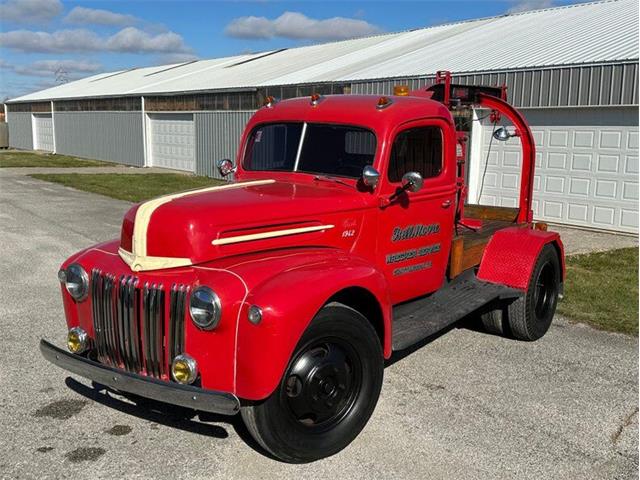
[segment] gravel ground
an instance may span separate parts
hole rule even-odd
[[[120,397],[93,390],[88,382],[71,376],[43,360],[36,347],[41,336],[61,345],[66,334],[55,271],[64,258],[86,245],[116,236],[127,203],[0,171],[0,213],[2,300],[0,304],[0,393],[0,421],[4,433],[0,437],[0,478],[187,478],[194,479],[371,478],[539,478],[638,478],[638,339],[602,332],[556,319],[548,335],[536,343],[515,342],[475,331],[468,326],[453,329],[405,357],[395,357],[386,370],[382,396],[370,423],[349,448],[331,458],[308,465],[286,465],[267,458],[249,438],[238,418],[225,418],[172,408],[153,402],[137,405]]]
[[[638,236],[626,234],[613,234],[605,232],[593,231],[562,226],[549,225],[549,229],[559,232],[565,247],[565,254],[570,255],[604,251],[623,248],[634,247],[638,247]]]

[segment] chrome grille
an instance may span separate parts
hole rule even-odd
[[[96,351],[99,361],[118,368],[159,378],[169,378],[168,365],[173,358],[184,350],[184,320],[187,296],[189,289],[183,285],[173,285],[170,291],[168,323],[166,319],[167,312],[163,285],[146,283],[141,289],[139,279],[132,276],[116,276],[93,269],[91,277],[91,287],[92,309]]]

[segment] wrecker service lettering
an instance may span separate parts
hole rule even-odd
[[[386,256],[386,263],[389,264],[396,263],[419,257],[425,256],[432,253],[436,253],[440,251],[440,244],[434,244],[415,249],[408,250],[403,252],[393,253]]]
[[[393,96],[321,95],[277,101],[272,97],[251,117],[242,135],[236,159],[213,159],[222,178],[235,178],[226,185],[167,195],[132,207],[123,217],[120,237],[80,251],[63,262],[58,273],[67,329],[66,349],[41,339],[40,350],[47,360],[74,374],[123,393],[220,415],[240,415],[250,433],[270,455],[287,463],[311,462],[335,454],[350,444],[365,426],[375,408],[382,387],[385,361],[395,352],[412,348],[471,313],[491,332],[530,341],[542,337],[549,329],[564,282],[564,256],[560,236],[533,220],[532,207],[535,147],[530,129],[522,115],[506,101],[505,87],[452,84],[450,72],[438,72],[434,85],[411,92],[403,85]],[[516,208],[469,205],[464,144],[470,136],[474,109],[483,109],[512,127],[495,130],[496,142],[518,135],[521,148],[520,197]]]
[[[397,268],[393,270],[393,275],[396,276],[403,275],[409,273],[421,271],[432,267],[432,262],[428,261],[429,262],[425,262],[404,267]]]

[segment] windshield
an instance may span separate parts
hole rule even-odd
[[[250,134],[242,166],[247,170],[256,171],[290,171],[356,178],[360,177],[365,166],[373,164],[376,150],[376,137],[371,131],[358,127],[327,124],[280,123],[257,126]]]

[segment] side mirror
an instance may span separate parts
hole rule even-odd
[[[493,138],[499,141],[505,141],[514,136],[515,136],[515,134],[511,134],[507,129],[505,126],[498,128],[493,134]]]
[[[235,172],[237,168],[234,166],[233,162],[229,159],[222,159],[217,162],[217,167],[220,173],[223,177],[225,177]]]
[[[363,169],[362,176],[362,181],[364,185],[373,189],[377,186],[380,177],[380,173],[373,167],[367,164]]]
[[[424,181],[420,173],[416,172],[408,172],[403,175],[402,180],[402,190],[404,191],[417,192],[421,190],[423,186]]]

